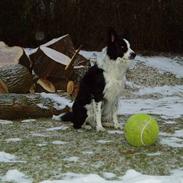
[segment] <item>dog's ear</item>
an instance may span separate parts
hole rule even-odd
[[[109,28],[108,32],[107,39],[108,44],[112,43],[116,41],[118,36],[117,35],[116,31],[112,28]]]

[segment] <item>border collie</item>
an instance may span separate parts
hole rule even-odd
[[[108,40],[107,47],[103,51],[103,58],[97,61],[95,65],[91,67],[80,82],[80,88],[77,96],[73,104],[72,108],[72,112],[64,114],[61,118],[62,121],[71,121],[76,129],[80,129],[85,122],[94,123],[97,131],[104,131],[105,129],[102,124],[102,121],[108,122],[112,120],[114,124],[114,128],[120,128],[117,116],[117,110],[118,100],[124,89],[125,85],[125,77],[129,64],[129,60],[134,59],[136,55],[134,51],[130,47],[128,40],[120,38],[115,31],[111,29],[108,35]]]

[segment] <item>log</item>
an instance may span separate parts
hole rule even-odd
[[[17,64],[19,63],[27,67],[28,68],[30,68],[31,64],[31,62],[29,58],[26,54],[23,48],[22,47],[16,46],[10,47],[3,42],[0,42],[0,67],[3,67],[4,66]]]
[[[28,93],[33,83],[32,75],[31,74],[27,68],[19,64],[15,64],[17,65],[12,65],[1,67],[0,68],[0,80],[2,81],[0,84],[2,89],[6,87],[9,93]],[[2,82],[5,86],[2,86],[2,84],[1,84]]]
[[[54,39],[45,44],[40,46],[35,53],[31,54],[30,57],[33,63],[33,70],[38,77],[44,79],[48,80],[53,83],[56,83],[61,81],[66,82],[72,78],[74,70],[72,68],[68,75],[68,73],[65,69],[67,65],[69,65],[72,59],[72,65],[78,65],[78,63],[82,63],[82,65],[87,65],[89,62],[82,56],[77,52],[75,50],[71,39],[69,35],[65,35],[56,39]],[[56,88],[59,89],[63,89],[61,88]]]
[[[67,106],[63,107],[64,108],[56,109],[55,106],[59,104],[57,103],[50,98],[45,98],[43,95],[39,94],[0,94],[0,119],[14,120],[16,119],[35,118],[48,117],[52,117],[52,115],[56,115],[60,114],[64,112],[67,112],[71,109]]]
[[[75,53],[75,49],[70,35],[68,34],[65,35],[58,38],[56,38],[50,41],[43,45],[42,46],[48,47],[53,49],[64,54],[70,58],[72,58]],[[86,58],[79,54],[77,54],[75,58],[75,64],[78,65],[78,63],[87,64],[87,62]]]

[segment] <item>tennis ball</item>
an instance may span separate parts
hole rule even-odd
[[[129,144],[139,147],[139,146],[143,146],[150,145],[154,144],[158,137],[159,129],[159,127],[156,120],[149,115],[145,114],[133,114],[127,121],[127,123],[126,123],[124,128],[125,132],[125,137]]]

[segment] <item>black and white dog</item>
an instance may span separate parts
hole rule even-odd
[[[97,131],[101,131],[105,130],[102,125],[102,121],[108,121],[108,122],[112,120],[114,124],[114,128],[120,128],[117,116],[117,110],[118,100],[124,88],[125,84],[125,77],[129,64],[129,60],[134,59],[136,55],[134,51],[130,47],[128,40],[120,38],[114,30],[109,31],[107,47],[104,49],[103,58],[97,61],[98,62],[87,71],[80,83],[80,87],[79,92],[73,104],[72,108],[72,112],[64,114],[61,118],[62,121],[70,121],[74,124],[74,128],[78,129],[82,127],[85,122],[89,122],[90,124],[94,122],[96,127]]]

